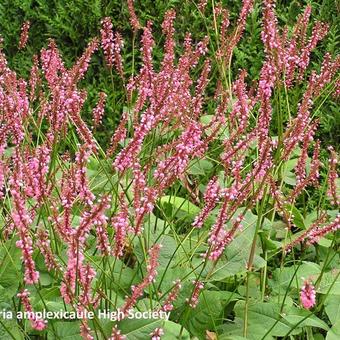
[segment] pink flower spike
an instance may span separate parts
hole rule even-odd
[[[99,95],[99,99],[96,106],[93,110],[93,121],[94,127],[95,127],[99,126],[102,122],[102,119],[104,115],[104,111],[105,103],[107,96],[104,92],[100,92]]]
[[[194,284],[194,290],[192,294],[190,299],[186,299],[187,302],[191,308],[196,308],[198,304],[199,300],[198,299],[201,291],[204,287],[204,285],[201,281],[197,280],[194,280],[192,283]]]
[[[116,324],[112,331],[111,337],[107,339],[110,340],[125,340],[126,338],[126,336],[120,333],[122,332],[118,329],[118,328]]]
[[[45,320],[37,318],[34,312],[29,298],[30,294],[28,290],[26,289],[20,293],[17,294],[18,298],[20,298],[23,305],[24,310],[29,313],[29,319],[31,323],[32,328],[39,331],[45,329],[47,323]]]
[[[336,182],[338,177],[337,170],[337,165],[338,161],[337,154],[332,146],[331,145],[328,149],[330,152],[329,164],[329,168],[328,179],[327,178],[328,183],[328,187],[327,194],[330,200],[332,205],[339,205],[340,203],[340,197],[338,193],[337,192],[337,187]]]
[[[100,31],[101,35],[101,45],[103,50],[106,63],[109,68],[112,68],[114,59],[114,43],[113,41],[114,37],[112,29],[112,22],[110,17],[106,17],[101,20],[101,23],[102,27]]]
[[[161,328],[157,328],[150,334],[151,336],[151,340],[160,340],[162,335],[164,335],[164,330]]]
[[[167,312],[172,311],[174,307],[173,304],[173,302],[177,299],[179,292],[181,288],[181,281],[178,279],[172,283],[174,283],[174,286],[167,297],[163,304],[161,308],[162,311]]]
[[[136,31],[141,28],[141,26],[139,22],[138,18],[135,12],[134,5],[134,0],[127,0],[127,3],[130,16],[130,21],[132,28]]]
[[[309,309],[311,308],[315,305],[316,301],[316,294],[315,289],[313,285],[309,280],[305,280],[300,292],[300,299],[302,304],[305,309]]]
[[[18,48],[21,49],[25,48],[26,45],[28,40],[28,32],[30,27],[30,23],[29,21],[25,21],[22,26],[21,29],[21,33],[20,37],[19,44]]]
[[[212,178],[207,185],[206,190],[204,196],[204,202],[205,204],[203,208],[199,214],[195,219],[192,225],[196,228],[200,228],[202,227],[204,222],[207,218],[210,213],[215,207],[220,197],[219,195],[220,193],[220,188],[217,177]]]

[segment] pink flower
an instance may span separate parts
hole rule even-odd
[[[125,245],[127,234],[130,224],[129,220],[128,207],[122,194],[119,199],[119,210],[117,214],[112,218],[111,223],[115,232],[115,238],[114,236],[115,244],[113,254],[117,257],[122,257],[124,253],[123,252]]]
[[[96,298],[91,296],[91,284],[96,275],[96,273],[94,269],[88,264],[82,266],[80,271],[79,272],[79,279],[82,290],[79,296],[79,302],[81,305],[90,307],[94,305],[96,305]]]
[[[104,52],[105,60],[107,64],[110,69],[113,65],[114,59],[114,43],[113,41],[114,37],[112,29],[113,25],[110,17],[106,17],[101,20],[101,23],[102,27],[100,31],[101,35],[101,45]]]
[[[308,244],[313,244],[318,242],[321,237],[323,237],[332,232],[334,232],[340,229],[340,214],[338,214],[336,218],[328,224],[324,225],[327,220],[325,212],[309,227],[309,229],[304,232],[300,236],[290,243],[284,247],[285,251],[291,251],[292,247],[299,243],[304,241]]]
[[[302,304],[305,309],[309,309],[313,307],[315,305],[316,301],[316,294],[315,289],[313,285],[309,280],[305,280],[302,287],[301,288],[300,295],[300,299]]]
[[[330,155],[329,162],[328,183],[328,188],[327,193],[333,205],[339,205],[340,203],[340,198],[338,194],[337,193],[337,189],[336,182],[338,177],[337,170],[337,166],[338,160],[336,152],[335,152],[333,147],[329,147]]]
[[[207,2],[209,1],[205,0],[200,0],[198,4],[198,8],[203,14],[205,10],[205,9],[207,5]]]
[[[80,333],[81,337],[85,340],[94,340],[94,338],[91,333],[91,329],[88,324],[88,321],[86,319],[82,319],[81,322],[80,329]]]
[[[64,73],[66,70],[63,62],[54,40],[50,40],[48,49],[41,49],[41,61],[42,69],[44,73],[46,79],[50,87],[53,88],[57,83],[62,73]]]
[[[102,212],[98,214],[94,222],[96,228],[97,242],[97,247],[101,252],[104,255],[108,256],[111,252],[111,248],[107,229],[107,225],[108,217],[104,214],[104,210],[110,208],[110,197],[108,196],[103,196],[100,201],[100,202],[103,206],[103,208]]]
[[[118,32],[114,33],[112,29],[113,25],[110,17],[106,17],[101,20],[102,28],[100,31],[101,35],[101,45],[104,52],[105,60],[110,69],[114,64],[117,70],[123,79],[123,67],[121,54],[121,50],[123,46],[123,40],[121,36]]]
[[[154,176],[157,181],[161,187],[167,187],[176,179],[183,174],[187,167],[191,158],[197,156],[202,155],[206,148],[201,138],[202,136],[202,127],[196,122],[191,122],[183,132],[174,148],[174,154],[163,161],[159,162],[155,171]]]
[[[157,273],[156,269],[159,264],[158,261],[160,250],[162,246],[158,244],[156,244],[148,250],[149,257],[147,265],[147,271],[146,275],[141,283],[135,286],[131,286],[132,295],[126,299],[125,303],[122,308],[122,312],[124,313],[125,317],[128,313],[136,303],[138,298],[144,294],[144,289],[152,283],[156,281],[155,280]]]
[[[173,282],[174,286],[170,292],[166,299],[163,303],[161,309],[163,311],[168,312],[173,310],[174,306],[173,307],[173,302],[177,299],[179,292],[181,288],[181,282],[179,279]]]
[[[24,279],[27,284],[33,284],[38,282],[39,278],[39,272],[35,268],[35,263],[33,259],[33,242],[30,233],[30,227],[33,219],[27,211],[24,197],[22,193],[22,188],[23,182],[22,173],[23,165],[17,153],[15,156],[16,167],[14,170],[12,175],[9,180],[11,194],[13,198],[12,218],[20,240],[16,241],[16,246],[21,249],[25,272]]]
[[[136,15],[134,7],[134,0],[127,0],[128,8],[130,16],[130,22],[132,27],[135,31],[141,28],[141,26],[139,22],[138,17]]]
[[[72,85],[77,83],[77,82],[83,78],[89,66],[90,61],[93,54],[98,48],[99,44],[99,39],[97,38],[93,38],[88,44],[87,48],[85,50],[82,55],[76,62],[68,73],[65,79],[69,77],[69,84],[67,85]]]
[[[198,299],[201,291],[204,287],[204,285],[201,281],[197,280],[192,282],[194,285],[194,289],[192,294],[191,297],[186,299],[186,300],[191,308],[196,308],[199,301]]]
[[[18,48],[21,49],[22,49],[26,46],[28,39],[28,32],[30,27],[30,23],[29,21],[25,21],[22,26],[21,28],[21,32],[19,44]]]
[[[323,237],[328,234],[332,232],[334,232],[340,229],[340,214],[338,214],[336,218],[331,222],[323,227],[317,226],[313,228],[308,230],[308,243],[310,244],[317,243],[321,237]]]
[[[87,176],[86,172],[87,166],[88,161],[91,154],[91,146],[83,145],[79,149],[76,155],[76,162],[75,183],[76,187],[79,193],[79,196],[82,201],[90,206],[91,206],[95,198],[94,194],[90,190]]]
[[[92,115],[93,115],[93,119],[94,127],[95,127],[99,126],[102,122],[102,118],[104,114],[105,101],[107,96],[104,92],[100,92],[98,102],[96,106],[93,110]]]
[[[207,218],[210,213],[215,207],[220,198],[219,193],[220,195],[220,188],[217,177],[215,177],[211,179],[207,185],[206,190],[204,196],[204,204],[205,204],[203,208],[199,214],[195,219],[192,225],[196,228],[200,228],[202,227],[204,222]]]
[[[51,244],[48,231],[43,229],[38,229],[37,234],[37,245],[40,250],[40,251],[44,257],[46,267],[47,267],[48,271],[50,271],[53,269],[57,270],[61,268],[60,264],[56,261],[55,257],[51,249]]]
[[[122,332],[119,330],[117,325],[116,324],[113,328],[112,333],[110,338],[107,339],[110,340],[125,340],[126,338],[126,336],[120,333]]]
[[[309,175],[304,179],[300,181],[300,179],[297,183],[297,184],[294,189],[291,193],[288,199],[292,203],[295,199],[302,191],[307,185],[314,184],[316,187],[318,183],[319,173],[319,168],[321,164],[320,160],[319,159],[320,145],[320,141],[317,141],[315,145],[312,160],[311,162]]]
[[[117,149],[118,143],[122,142],[126,137],[127,131],[126,126],[128,121],[128,117],[127,112],[124,112],[122,116],[119,124],[114,134],[111,139],[110,146],[106,153],[108,157],[111,157]]]
[[[16,295],[20,298],[24,308],[27,313],[28,311],[29,318],[32,328],[40,331],[44,329],[45,329],[47,323],[45,320],[37,318],[34,313],[33,310],[29,297],[30,295],[29,291],[26,289],[20,293]]]
[[[235,232],[239,229],[241,228],[241,223],[243,219],[243,215],[239,215],[235,220],[231,229],[228,231],[225,230],[223,226],[220,230],[212,230],[208,242],[211,246],[211,248],[210,253],[206,253],[209,254],[209,259],[213,261],[217,261],[223,253],[227,245],[231,243],[234,237]]]
[[[164,335],[164,330],[161,328],[157,328],[150,334],[151,336],[151,340],[160,340],[162,335]]]

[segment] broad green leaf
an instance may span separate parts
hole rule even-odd
[[[222,323],[223,315],[222,316],[223,310],[228,303],[235,301],[239,299],[239,295],[232,292],[226,291],[203,291],[200,296],[198,305],[193,309],[189,308],[188,317],[180,321],[191,334],[201,337],[205,335],[205,330],[214,330],[214,325]]]
[[[106,281],[106,289],[118,291],[117,290],[126,290],[130,289],[131,285],[137,283],[139,279],[136,273],[136,270],[129,267],[119,259],[115,259],[111,258],[109,264],[110,265],[106,265],[106,275],[104,276]],[[94,259],[92,256],[92,260],[94,260],[97,265],[92,265],[96,271],[103,271],[103,263],[101,258]]]
[[[311,262],[303,262],[300,266],[296,265],[296,266],[285,267],[282,269],[278,268],[274,270],[272,279],[269,280],[269,284],[274,292],[280,294],[288,289],[289,284],[291,281],[290,289],[300,289],[303,283],[302,278],[310,278],[314,281],[316,280],[321,272],[320,266],[315,263]]]
[[[203,115],[202,117],[201,115],[200,121],[201,121],[203,125],[209,125],[211,122],[214,116],[215,115]],[[223,139],[230,137],[229,136],[228,131],[229,130],[224,127],[226,126],[222,126],[219,131],[220,137],[218,138]],[[206,134],[209,136],[213,133],[213,129],[211,127],[205,130]]]
[[[252,324],[250,329],[249,324],[248,326],[247,338],[243,338],[244,324],[244,320],[236,316],[232,322],[225,323],[218,327],[218,331],[219,335],[218,340],[241,340],[245,339],[250,340],[257,340],[262,339],[263,335],[263,328],[261,323],[257,324]],[[267,335],[264,340],[275,340],[271,335]]]
[[[285,166],[283,174],[283,181],[287,184],[294,186],[296,185],[296,176],[293,170],[295,167],[297,163],[297,159],[295,158],[293,159],[291,159],[286,162],[285,161]]]
[[[23,340],[25,339],[24,335],[15,320],[5,320],[0,317],[0,339],[3,340],[14,340],[12,339],[19,340]]]
[[[284,311],[284,319],[288,321],[291,325],[297,325],[298,328],[309,326],[309,327],[313,327],[322,329],[327,331],[329,328],[327,324],[323,321],[311,313],[311,312],[304,309],[291,306],[292,307],[285,308]]]
[[[325,311],[328,317],[332,324],[333,325],[340,320],[340,295],[328,295],[325,301]]]
[[[340,320],[337,320],[337,321],[327,333],[326,340],[339,340],[340,338]]]
[[[298,209],[294,206],[289,204],[285,204],[284,207],[288,213],[289,212],[292,216],[292,220],[294,225],[301,229],[306,229],[305,222],[304,224],[304,219],[302,215]]]
[[[164,335],[162,336],[162,340],[164,339],[171,340],[180,338],[184,340],[189,340],[190,336],[188,332],[185,328],[182,331],[181,338],[180,335],[182,326],[173,322],[168,320],[154,319],[131,319],[127,320],[124,320],[119,323],[118,327],[128,340],[151,339],[151,334],[155,329],[161,327],[164,331]]]
[[[196,175],[205,175],[208,171],[212,169],[213,165],[212,163],[207,160],[203,159],[193,159],[189,164],[187,169],[187,173],[189,174]]]
[[[189,217],[194,217],[200,212],[200,208],[195,205],[186,199],[181,197],[173,196],[164,196],[160,198],[160,201],[161,205],[165,206],[169,205],[172,206],[172,216],[180,216],[184,214]]]
[[[331,271],[323,274],[319,287],[316,292],[323,294],[336,295],[340,295],[340,269],[334,269]]]
[[[21,278],[21,253],[20,249],[16,247],[14,240],[1,244],[0,249],[0,286],[6,289],[4,292],[7,298],[13,297],[17,292]]]
[[[231,336],[232,335],[225,335],[223,334],[218,336],[218,340],[247,340],[247,338],[240,336],[235,335]]]
[[[186,340],[190,340],[190,335],[188,331],[184,328],[181,334],[181,330],[182,326],[179,324],[175,323],[171,321],[165,321],[163,326],[164,334],[161,338],[163,340],[172,340],[177,339]]]
[[[252,298],[256,299],[261,297],[260,286],[260,280],[259,276],[254,273],[251,273],[248,278],[248,295]],[[240,284],[238,287],[238,293],[242,296],[246,296],[247,288],[245,284]]]
[[[146,242],[150,247],[153,244],[158,240],[159,240],[161,235],[168,234],[170,228],[168,223],[160,218],[151,213],[150,213],[148,217],[145,221],[143,225],[143,235]]]
[[[291,329],[291,325],[280,313],[280,305],[278,304],[263,302],[257,302],[253,301],[249,304],[248,313],[248,334],[250,335],[256,333],[259,339],[267,334],[271,336],[283,336],[287,334]],[[234,309],[236,316],[242,319],[244,318],[245,308],[245,301],[238,301],[236,304]],[[301,332],[297,329],[292,332],[293,335]],[[260,329],[257,327],[261,325]],[[254,327],[256,330],[252,331]],[[258,334],[260,330],[261,334]]]
[[[55,340],[59,339],[68,340],[82,340],[82,338],[80,334],[80,322],[78,321],[70,322],[58,321],[54,321],[53,324],[53,328],[49,325],[48,332],[48,339]]]

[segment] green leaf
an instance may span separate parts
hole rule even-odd
[[[299,328],[308,326],[311,327],[319,328],[324,330],[328,330],[329,328],[326,323],[314,315],[310,312],[304,309],[300,309],[292,306],[285,309],[284,310],[284,319],[288,321],[291,325],[298,325],[297,327]]]
[[[289,284],[291,280],[290,289],[294,289],[299,290],[303,283],[302,277],[305,278],[311,278],[313,281],[316,280],[321,272],[320,266],[315,263],[309,262],[304,262],[299,266],[284,267],[283,269],[278,268],[274,270],[273,274],[273,278],[269,280],[269,284],[273,291],[278,294],[285,292],[288,288]]]
[[[248,335],[257,334],[258,339],[264,336],[268,331],[268,335],[273,336],[284,336],[291,330],[291,326],[289,322],[280,314],[280,305],[278,304],[262,302],[257,302],[253,301],[249,304],[248,313]],[[242,319],[244,318],[245,308],[245,301],[238,301],[236,304],[234,309],[236,316]],[[290,334],[294,335],[299,333],[300,331],[296,329]],[[261,324],[261,328],[257,327]],[[251,336],[250,339],[254,339]]]
[[[340,270],[339,269],[335,269],[329,272],[323,274],[318,290],[317,288],[317,292],[323,294],[336,295],[340,295],[340,273],[339,275]]]
[[[220,340],[239,340],[243,339],[252,340],[257,340],[262,339],[263,335],[263,328],[261,323],[257,324],[251,324],[251,332],[248,332],[247,337],[248,338],[244,338],[243,336],[244,320],[236,316],[232,322],[225,323],[218,328],[219,333],[223,333],[217,338]],[[267,335],[265,340],[275,340],[271,335]],[[248,323],[248,331],[250,329]]]
[[[205,124],[205,126],[210,124],[214,116],[215,115],[204,115],[200,117],[200,121],[201,121],[204,126]],[[218,133],[220,134],[219,138],[224,140],[224,139],[229,137],[228,131],[229,130],[224,127],[226,126],[222,126],[219,131]],[[211,127],[205,130],[205,131],[208,136],[209,136],[213,133],[213,129]]]
[[[53,328],[50,326],[48,329],[48,339],[55,340],[59,339],[68,340],[82,340],[82,338],[80,334],[80,322],[78,321],[70,322],[58,321],[54,321],[53,324]],[[54,327],[54,332],[53,330]]]
[[[285,166],[283,176],[283,181],[287,184],[294,186],[296,185],[296,176],[294,172],[292,171],[296,165],[298,160],[296,159],[298,158],[293,158],[295,159],[291,159],[286,162],[285,161]]]
[[[170,228],[168,223],[160,218],[151,213],[150,213],[143,226],[143,234],[146,242],[147,243],[149,248],[152,244],[154,244],[156,240],[158,240],[160,236],[164,234],[168,234]]]
[[[194,309],[189,309],[188,317],[180,321],[193,335],[200,336],[204,336],[206,330],[213,330],[215,324],[222,323],[223,315],[222,316],[223,310],[228,303],[238,300],[241,297],[237,294],[232,292],[226,291],[203,291],[200,296],[198,306]]]
[[[340,320],[337,320],[337,321],[327,333],[326,340],[339,340],[340,338]]]
[[[177,216],[181,217],[181,213],[185,215],[190,217],[194,217],[200,212],[200,208],[195,205],[186,199],[181,197],[173,196],[164,196],[160,198],[160,204],[166,207],[166,206],[170,205],[173,209],[172,214],[172,216]]]
[[[0,317],[0,339],[3,340],[13,340],[13,338],[16,340],[23,340],[25,339],[24,334],[23,334],[15,320],[5,320]]]
[[[212,169],[213,165],[212,163],[207,160],[201,159],[192,159],[188,166],[187,172],[188,174],[197,175],[205,175],[208,171]]]
[[[174,339],[179,338],[180,326],[181,325],[177,325],[170,321],[159,319],[138,319],[126,319],[118,323],[118,327],[125,336],[130,340],[151,339],[150,334],[157,328],[163,328],[165,334],[161,339]],[[191,339],[188,333],[184,328],[183,335],[183,339]]]
[[[340,320],[340,295],[328,295],[325,301],[325,311],[328,317],[332,324],[333,325],[338,321]]]
[[[171,321],[165,321],[163,326],[164,334],[161,338],[163,340],[172,340],[177,339],[186,340],[190,340],[190,335],[188,331],[184,328],[181,335],[181,330],[182,326],[179,324],[175,323]]]
[[[218,340],[246,340],[249,338],[241,337],[243,336],[233,335],[234,336],[228,335],[223,334],[218,336]]]
[[[293,224],[297,227],[301,229],[306,229],[305,222],[304,224],[304,219],[302,215],[298,209],[296,207],[289,204],[285,204],[284,207],[288,213],[289,212],[293,216],[292,221],[293,219]]]
[[[5,294],[7,298],[13,297],[16,293],[18,289],[21,278],[21,253],[20,249],[16,247],[14,240],[2,244],[0,251],[0,286],[6,289]]]

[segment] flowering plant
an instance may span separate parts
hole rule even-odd
[[[338,331],[340,321],[332,312],[339,301],[340,269],[337,256],[338,241],[336,235],[340,225],[336,146],[324,147],[316,137],[319,124],[314,111],[330,96],[338,96],[340,57],[326,53],[319,68],[310,66],[314,48],[327,35],[328,25],[322,22],[310,23],[311,5],[305,7],[292,29],[279,27],[274,0],[262,0],[262,38],[264,57],[258,78],[251,82],[245,69],[235,73],[232,67],[234,52],[247,28],[247,20],[255,6],[252,0],[243,0],[238,18],[234,20],[222,4],[199,2],[196,10],[203,18],[211,10],[215,34],[196,41],[189,32],[180,43],[176,39],[176,10],[166,11],[161,28],[164,38],[163,59],[156,64],[154,53],[158,46],[151,21],[144,22],[138,17],[134,2],[127,0],[134,40],[140,34],[141,65],[132,74],[125,66],[123,36],[115,29],[111,17],[103,17],[98,34],[71,67],[66,66],[54,39],[34,57],[29,79],[20,78],[9,66],[4,52],[0,49],[0,174],[2,225],[0,239],[0,300],[5,305],[0,322],[0,330],[14,339],[42,335],[52,339],[67,336],[86,339],[128,339],[197,338],[256,339],[296,336],[302,338],[316,332],[330,337]],[[82,82],[95,53],[100,54],[112,80],[115,73],[124,92],[121,118],[115,129],[102,125],[111,95],[99,90],[97,103],[92,109],[92,123],[87,123],[83,115],[87,94]],[[72,321],[39,318],[38,311],[73,311],[84,316]],[[111,143],[105,147],[97,141],[96,133],[101,127],[112,131]],[[29,41],[30,22],[24,22],[18,48],[23,51]],[[27,312],[27,319],[5,318],[8,310]],[[146,310],[168,318],[138,319],[137,314]],[[119,319],[101,318],[103,310],[119,310]],[[305,202],[316,191],[320,200],[311,206]]]

